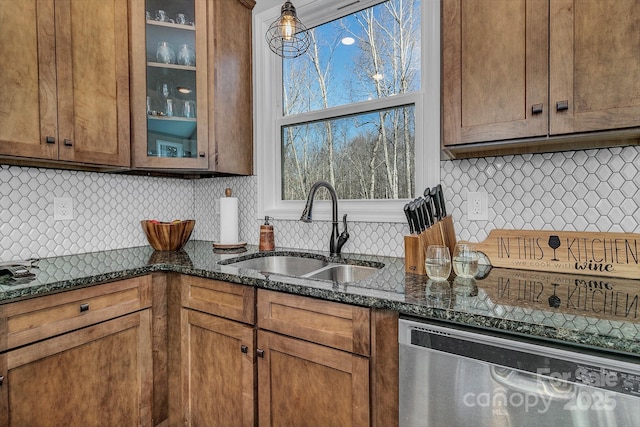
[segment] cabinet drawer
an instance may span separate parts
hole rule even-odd
[[[265,329],[343,350],[366,356],[370,355],[370,309],[350,305],[260,289],[258,292],[257,321],[259,328]]]
[[[182,303],[183,307],[189,308],[222,317],[250,324],[255,324],[255,290],[253,287],[191,276],[182,276]]]
[[[0,306],[0,351],[23,345],[130,313],[151,306],[151,276],[144,276],[40,297]]]

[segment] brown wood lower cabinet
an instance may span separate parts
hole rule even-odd
[[[169,401],[180,401],[169,417],[169,425],[206,426],[259,426],[264,427],[397,426],[397,313],[260,289],[229,283],[187,276],[175,275],[169,282],[168,295],[169,326],[179,318],[180,332],[179,348],[176,340],[169,340],[169,367],[179,361],[182,370],[179,384],[173,383],[169,374]],[[180,307],[180,314],[176,311],[171,309],[172,304]],[[373,366],[385,371],[374,373]]]
[[[260,427],[295,427],[370,426],[369,395],[369,359],[365,357],[298,339],[260,330],[258,334],[258,348],[262,355],[258,360],[259,394],[258,392],[259,422]]]
[[[251,427],[255,426],[255,367],[254,328],[248,325],[188,309],[182,309],[182,316],[182,390],[186,391],[182,411],[185,416],[185,422],[180,425],[209,427],[220,426]]]
[[[152,372],[151,367],[151,309],[137,312],[16,349],[0,355],[0,371],[4,377],[0,390],[0,426],[24,427],[51,426],[148,426],[152,425],[151,412]]]
[[[151,275],[0,305],[0,426],[156,426],[311,427],[350,426],[397,427],[397,313],[265,290],[237,284],[159,271]]]

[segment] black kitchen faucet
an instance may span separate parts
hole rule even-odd
[[[331,256],[339,256],[341,253],[341,249],[348,239],[349,235],[347,228],[347,214],[344,214],[343,219],[344,228],[343,232],[338,235],[339,231],[338,226],[338,198],[335,190],[330,183],[323,181],[317,181],[312,186],[310,190],[306,204],[301,217],[301,221],[306,222],[312,222],[312,207],[315,194],[319,187],[325,187],[329,191],[332,201],[332,232],[330,240],[330,252]]]

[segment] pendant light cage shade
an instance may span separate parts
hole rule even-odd
[[[271,50],[278,55],[284,58],[294,58],[302,55],[306,52],[310,45],[310,38],[307,29],[297,17],[295,8],[290,1],[286,1],[281,8],[281,14],[279,18],[271,24],[266,34],[266,40]]]

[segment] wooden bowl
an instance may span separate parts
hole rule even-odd
[[[186,244],[193,230],[195,224],[195,220],[186,220],[170,222],[160,222],[148,220],[142,220],[141,225],[149,243],[155,250],[164,251],[178,251]]]

